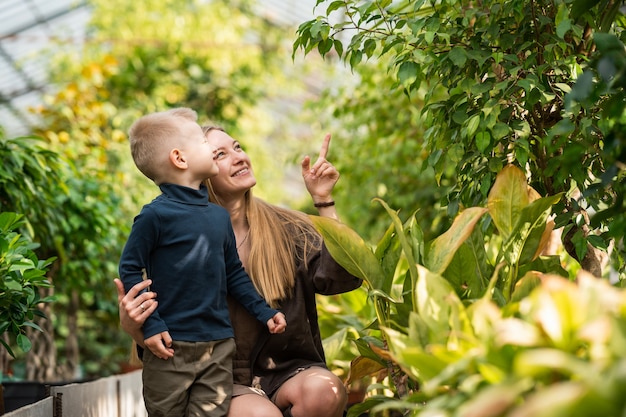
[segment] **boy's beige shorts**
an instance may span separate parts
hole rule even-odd
[[[187,342],[173,341],[174,357],[165,360],[158,358],[146,349],[143,355],[143,392],[145,405],[150,417],[194,416],[222,417],[227,414],[233,389],[232,360],[235,350],[234,338],[208,342]]]

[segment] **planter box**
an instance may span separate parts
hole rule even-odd
[[[46,384],[35,382],[2,382],[5,412],[9,412],[44,399],[46,396]]]

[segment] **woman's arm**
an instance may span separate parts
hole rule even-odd
[[[363,280],[354,276],[337,263],[328,250],[325,244],[322,244],[321,250],[309,258],[308,273],[318,294],[327,295],[333,295],[348,292],[358,288],[362,285]]]
[[[117,288],[120,317],[120,323],[122,327],[133,339],[137,345],[146,348],[142,327],[143,324],[149,315],[157,308],[156,293],[150,291],[146,291],[152,282],[148,279],[136,284],[129,290],[127,294],[124,293],[124,286],[121,280],[117,278],[113,280]],[[173,356],[173,349],[162,343],[158,343],[153,345],[150,349],[156,356],[162,359],[166,359]],[[171,339],[165,342],[171,344]]]
[[[340,176],[339,172],[326,158],[328,151],[331,137],[328,133],[323,141],[317,161],[311,167],[309,155],[302,160],[302,175],[307,189],[321,217],[328,217],[338,220],[338,216],[332,195],[333,190]],[[327,295],[347,292],[362,286],[362,280],[352,275],[342,267],[333,259],[325,245],[322,245],[321,251],[308,258],[308,271],[318,293]]]

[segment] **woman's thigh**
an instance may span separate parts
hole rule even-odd
[[[231,400],[230,406],[227,417],[283,417],[282,412],[267,398],[260,395],[252,394],[246,394],[233,397]]]
[[[311,367],[300,372],[285,382],[279,389],[274,396],[273,400],[277,407],[283,410],[291,407],[293,416],[300,415],[333,416],[342,414],[347,402],[347,394],[344,386],[341,380],[330,371],[324,368],[316,367]]]

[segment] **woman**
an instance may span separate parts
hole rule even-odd
[[[283,416],[306,417],[339,417],[343,415],[348,398],[341,380],[326,368],[317,318],[315,294],[337,294],[358,288],[362,282],[347,272],[333,260],[307,216],[303,213],[274,206],[252,196],[251,189],[256,183],[249,158],[239,144],[220,128],[204,127],[207,140],[217,149],[215,157],[220,173],[208,183],[211,201],[221,205],[229,211],[236,238],[239,256],[257,289],[270,305],[279,308],[287,318],[287,329],[283,334],[267,337],[255,320],[235,300],[229,300],[231,319],[235,332],[237,352],[233,362],[235,386],[228,417],[279,417]],[[321,216],[338,219],[331,193],[339,177],[338,171],[326,160],[330,139],[327,134],[322,145],[319,157],[313,166],[308,156],[302,160],[302,173],[305,184]],[[123,328],[141,344],[141,324],[157,305],[155,293],[147,292],[137,296],[149,283],[139,284],[125,295],[117,282],[120,302],[120,318]]]

